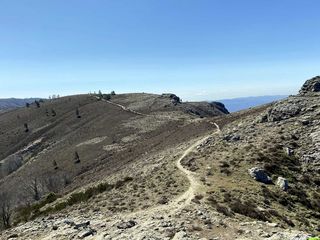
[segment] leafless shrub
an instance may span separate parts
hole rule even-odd
[[[39,178],[37,177],[32,177],[30,181],[26,183],[25,187],[25,191],[30,195],[31,195],[32,199],[36,201],[39,201],[42,195],[43,189],[43,185]]]
[[[12,213],[12,209],[11,196],[6,192],[0,192],[0,216],[1,224],[3,228],[7,228],[10,227],[10,222]]]
[[[22,166],[22,163],[23,159],[21,155],[14,155],[10,161],[8,161],[8,167],[7,165],[8,169],[6,170],[8,170],[8,174],[10,174],[18,169]]]
[[[61,187],[62,183],[59,177],[60,176],[52,175],[50,176],[44,180],[46,189],[48,190],[48,192],[58,193]]]
[[[19,169],[22,165],[23,163],[23,159],[21,155],[15,154],[6,158],[0,165],[0,177],[2,178],[14,172]]]

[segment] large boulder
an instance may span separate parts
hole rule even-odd
[[[268,176],[264,169],[258,167],[254,167],[248,170],[251,177],[255,179],[255,180],[263,183],[268,184],[272,183],[272,179]]]
[[[320,92],[320,76],[317,76],[313,78],[306,81],[299,92],[299,94],[304,95],[302,94],[306,94],[312,92]]]

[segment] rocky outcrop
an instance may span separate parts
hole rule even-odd
[[[180,102],[181,104],[181,100],[177,95],[170,93],[166,93],[162,94],[163,97],[167,97],[171,99],[171,102],[175,105],[179,104]]]
[[[258,167],[254,167],[248,170],[251,177],[255,179],[255,180],[263,183],[268,184],[272,183],[272,179],[268,176],[264,169]]]
[[[286,103],[281,102],[276,104],[268,111],[266,119],[269,121],[267,122],[274,122],[283,120],[291,118],[297,116],[301,111],[301,106],[295,103],[290,103],[284,102]]]
[[[320,76],[317,76],[313,78],[306,81],[299,92],[299,94],[303,95],[311,92],[320,92]]]

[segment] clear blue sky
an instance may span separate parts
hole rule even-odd
[[[214,99],[258,95],[286,94],[295,93],[306,79],[320,74],[320,0],[166,0],[0,0],[0,98],[9,97],[28,97],[35,96],[46,97],[51,94],[65,95],[100,90],[122,92],[173,92],[181,96],[183,100],[193,100]]]

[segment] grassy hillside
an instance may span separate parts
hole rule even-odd
[[[41,102],[39,106],[35,104],[9,112],[0,115],[0,148],[1,170],[0,179],[1,189],[12,193],[16,206],[37,200],[49,192],[65,193],[77,188],[96,181],[102,180],[107,176],[111,176],[129,164],[138,160],[147,153],[156,152],[185,141],[196,132],[199,134],[206,131],[211,127],[209,123],[191,124],[202,114],[215,116],[225,114],[221,110],[213,105],[209,105],[202,103],[192,105],[178,102],[173,102],[170,96],[143,94],[113,95],[110,103],[95,96],[85,95],[72,96]],[[37,193],[29,189],[31,184],[36,184],[39,189]]]

